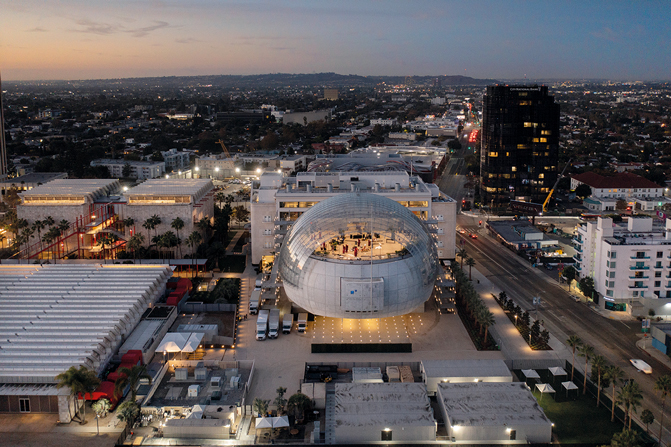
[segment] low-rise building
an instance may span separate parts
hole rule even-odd
[[[512,382],[512,375],[508,368],[503,360],[493,359],[466,359],[462,360],[423,360],[420,365],[420,370],[423,382],[426,386],[428,394],[432,396],[436,394],[440,383],[484,382]]]
[[[644,210],[654,210],[662,207],[667,201],[664,197],[664,188],[651,181],[630,172],[621,172],[613,176],[603,176],[591,171],[576,175],[571,178],[571,189],[575,190],[579,185],[584,184],[590,186],[592,190],[590,200],[587,204],[590,209],[596,211],[607,211],[615,209],[615,203],[619,200],[625,200],[628,206]]]
[[[118,178],[122,178],[127,177],[142,180],[162,177],[165,173],[165,162],[138,161],[109,159],[99,159],[91,161],[90,165],[93,167],[102,166],[106,167],[109,171],[111,177]]]
[[[322,120],[327,122],[330,121],[333,112],[329,109],[323,109],[307,112],[290,112],[285,113],[282,119],[284,124],[297,123],[295,124],[305,125],[308,123]]]
[[[174,172],[188,167],[190,163],[190,152],[186,151],[178,151],[175,147],[167,151],[162,151],[161,153],[163,157],[166,169],[171,168]]]
[[[63,179],[68,179],[68,174],[64,172],[60,173],[53,172],[43,173],[37,173],[33,172],[33,173],[22,175],[18,177],[5,179],[0,182],[0,194],[4,197],[8,189],[15,188],[20,192],[29,190],[54,180]]]
[[[527,443],[534,444],[551,443],[553,423],[549,420],[525,383],[518,382],[506,383],[492,383],[472,382],[470,383],[442,383],[438,384],[437,399],[447,431],[453,442],[476,443]]]
[[[611,218],[598,218],[596,222],[586,222],[578,226],[574,239],[576,267],[580,277],[593,277],[596,292],[592,298],[602,308],[609,310],[626,311],[634,316],[646,316],[651,309],[658,315],[670,315],[671,293],[671,226],[671,220],[667,219],[664,227],[655,225],[651,217],[633,216],[623,223],[615,224]]]

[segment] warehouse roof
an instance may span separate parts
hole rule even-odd
[[[172,272],[171,267],[159,265],[137,265],[66,264],[62,265],[0,265],[0,375],[0,383],[52,383],[55,376],[73,366],[84,365],[93,369],[102,368],[116,346],[117,339],[130,333],[148,306],[157,299]]]
[[[438,400],[448,416],[451,426],[501,426],[505,424],[510,426],[521,425],[547,425],[551,423],[524,382],[487,382],[467,383],[439,383],[438,388]]]
[[[511,374],[504,361],[496,359],[465,359],[463,360],[423,360],[421,363],[426,376],[443,378],[452,377],[474,377],[472,378],[502,376],[511,377]]]
[[[350,383],[335,383],[335,427],[356,427],[371,426],[380,427],[400,425],[405,426],[435,426],[435,422],[425,386],[420,383],[362,383],[358,384]]]
[[[157,178],[150,179],[132,188],[124,194],[131,199],[138,196],[194,196],[198,200],[213,187],[212,181],[208,179]]]
[[[83,197],[90,196],[92,199],[98,196],[107,194],[119,190],[120,184],[117,179],[56,179],[27,191],[20,193],[21,197],[51,197],[55,196],[71,198],[74,197]]]

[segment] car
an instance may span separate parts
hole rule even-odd
[[[652,374],[652,370],[651,366],[647,364],[647,363],[640,359],[630,359],[630,361],[635,368],[640,372],[642,372],[646,374]]]
[[[553,266],[549,264],[545,264],[545,268],[548,270],[553,270]]]
[[[466,230],[462,229],[460,229],[457,231],[461,234],[466,234]]]
[[[478,238],[477,234],[471,233],[470,232],[469,237],[473,239],[477,239]]]
[[[571,295],[571,298],[576,302],[581,302],[581,298],[579,296],[575,295]]]

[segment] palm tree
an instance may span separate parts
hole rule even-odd
[[[624,374],[620,367],[614,366],[609,366],[606,371],[606,376],[609,380],[613,388],[612,395],[612,403],[611,418],[611,422],[614,422],[615,416],[616,394],[616,387],[619,381],[624,377]]]
[[[133,226],[135,223],[134,219],[132,217],[128,217],[122,221],[124,228],[126,229]]]
[[[105,398],[102,398],[92,404],[92,408],[97,415],[101,418],[105,418],[111,407],[111,404],[109,400]]]
[[[140,234],[136,234],[132,236],[127,244],[127,248],[131,250],[132,250],[133,254],[134,260],[136,259],[136,251],[141,247],[144,242],[144,235]]]
[[[642,395],[639,384],[632,380],[631,380],[622,387],[617,396],[617,402],[623,405],[625,409],[625,416],[624,425],[627,426],[627,419],[628,421],[628,428],[631,429],[631,425],[632,413],[635,414],[642,400]]]
[[[169,249],[177,246],[178,239],[176,235],[172,231],[168,231],[160,236],[160,242],[161,246],[167,249]]]
[[[648,409],[644,409],[641,414],[641,421],[646,424],[646,433],[650,434],[649,433],[649,424],[652,424],[654,421],[654,414]]]
[[[146,220],[145,221],[142,225],[142,227],[146,229],[148,233],[147,234],[147,240],[150,241],[151,241],[150,229],[151,230],[152,230],[156,227],[155,226],[153,223],[152,218],[150,218]]]
[[[572,349],[572,354],[573,358],[572,363],[571,377],[571,381],[575,380],[574,379],[575,360],[575,356],[576,348],[582,345],[582,340],[576,335],[572,335],[567,339],[567,343]]]
[[[486,346],[488,339],[488,328],[495,324],[495,318],[493,314],[485,305],[478,314],[478,322],[482,328],[484,327],[485,332],[484,338]]]
[[[594,349],[591,345],[584,344],[579,347],[579,355],[585,358],[584,375],[583,391],[583,395],[587,394],[586,393],[587,373],[587,365],[589,361],[594,354]]]
[[[72,366],[66,371],[56,376],[56,380],[58,381],[57,388],[67,387],[70,388],[71,395],[78,403],[80,394],[85,399],[85,393],[91,393],[97,388],[100,383],[100,380],[95,373],[84,366],[80,366],[79,368]],[[85,401],[82,420],[82,424],[85,423],[86,411]],[[78,404],[76,408],[80,408]]]
[[[171,227],[176,230],[178,243],[179,256],[180,258],[182,257],[181,252],[181,240],[179,236],[179,231],[183,229],[185,225],[184,221],[181,218],[177,217],[171,222]],[[220,194],[222,193],[217,193]]]
[[[621,432],[617,433],[613,435],[610,446],[613,447],[638,447],[641,445],[640,438],[637,432],[626,428]]]
[[[207,240],[208,236],[208,232],[210,228],[210,219],[206,217],[204,217],[198,221],[197,226],[204,234],[204,235]]]
[[[119,369],[120,374],[115,383],[114,395],[118,398],[123,394],[123,390],[128,386],[130,386],[131,402],[136,402],[137,392],[137,387],[139,384],[141,379],[147,379],[151,385],[152,377],[148,374],[144,365],[136,365],[131,368],[124,367]]]
[[[600,404],[601,380],[603,375],[608,364],[606,360],[602,355],[597,354],[592,357],[592,367],[597,369],[597,374],[597,409]]]
[[[662,434],[663,430],[663,425],[665,405],[665,400],[671,391],[671,375],[665,375],[658,378],[655,382],[654,389],[660,392],[662,401],[661,410],[660,426],[659,439],[661,445]]]
[[[61,234],[62,235],[66,234],[66,233],[70,228],[70,222],[65,219],[64,219],[59,222],[57,227]],[[67,247],[67,239],[65,239],[64,242],[65,246],[64,247],[64,252],[66,253],[68,252]]]
[[[45,218],[43,222],[46,226],[50,227],[54,225],[55,223],[54,219],[50,216],[49,216]]]
[[[296,419],[303,419],[305,412],[309,410],[312,406],[312,402],[310,398],[306,395],[299,392],[292,395],[289,399],[287,405],[287,409],[293,412]]]
[[[157,230],[157,228],[162,222],[161,218],[157,215],[153,215],[150,219],[152,223],[152,229],[156,230],[155,231],[155,235],[157,235],[158,228]]]
[[[33,232],[37,232],[38,236],[38,240],[40,243],[40,251],[42,247],[42,240],[41,231],[45,228],[45,224],[44,221],[39,220],[35,220],[32,226],[32,228]]]
[[[126,422],[126,426],[129,426],[133,422],[134,422],[138,415],[140,410],[138,406],[135,402],[130,401],[126,401],[120,405],[117,411],[117,418],[124,422]]]
[[[472,280],[472,267],[475,266],[476,262],[473,258],[469,257],[468,257],[466,261],[467,266],[469,266],[469,281]]]
[[[200,245],[202,238],[201,234],[197,231],[193,231],[188,237],[186,241],[189,246],[191,247],[191,252],[192,266],[193,268],[194,261],[196,254],[196,248]]]
[[[462,271],[463,269],[463,262],[467,255],[467,251],[465,248],[461,248],[458,252],[458,256],[460,257],[460,264]]]
[[[226,195],[222,190],[215,195],[215,199],[218,203],[219,201],[219,207],[221,210],[222,206],[222,201],[223,203],[226,199]]]
[[[287,402],[287,399],[283,398],[284,394],[286,393],[287,389],[283,387],[279,387],[276,391],[278,395],[274,402],[274,403],[277,407],[279,413],[282,414],[284,413],[284,408]]]
[[[267,413],[268,409],[268,405],[269,401],[268,400],[264,400],[260,398],[256,398],[254,399],[252,407],[255,413],[260,415],[264,415]]]

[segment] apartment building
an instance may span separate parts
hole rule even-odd
[[[99,166],[105,166],[109,171],[112,178],[123,178],[128,177],[143,180],[161,177],[165,174],[165,162],[136,161],[109,159],[98,159],[91,161],[90,165],[94,167]],[[123,172],[127,165],[130,172]]]
[[[167,151],[162,151],[161,153],[164,159],[166,169],[167,168],[172,168],[173,171],[177,171],[189,167],[190,161],[190,153],[186,151],[178,151],[175,147]]]

